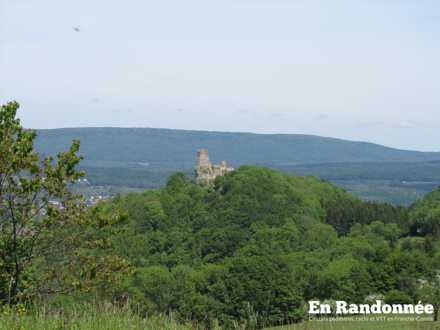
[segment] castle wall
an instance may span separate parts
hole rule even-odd
[[[195,170],[196,178],[196,182],[204,184],[209,184],[214,181],[216,177],[225,175],[225,174],[234,170],[233,168],[227,166],[226,161],[222,161],[219,165],[214,165],[210,163],[208,151],[207,149],[199,149],[197,155],[197,165]]]

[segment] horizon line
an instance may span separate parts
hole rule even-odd
[[[319,135],[315,134],[299,133],[269,133],[261,132],[237,131],[229,131],[209,130],[187,129],[160,127],[138,126],[74,126],[70,127],[42,128],[25,128],[38,131],[60,130],[81,129],[143,129],[158,130],[181,131],[187,132],[208,133],[233,134],[255,135],[272,136],[302,136],[320,138],[329,139],[347,142],[369,144],[400,151],[417,152],[426,154],[435,153],[440,153],[440,151],[424,151],[412,149],[407,149],[394,147],[374,142],[362,140],[353,140],[335,137]]]

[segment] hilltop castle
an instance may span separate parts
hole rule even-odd
[[[208,184],[212,183],[216,177],[225,175],[225,174],[234,170],[232,167],[227,167],[226,161],[222,161],[219,165],[214,165],[210,162],[209,158],[208,149],[199,149],[197,153],[197,165],[195,170],[196,178],[196,183]]]

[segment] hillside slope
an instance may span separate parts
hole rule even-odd
[[[145,166],[153,168],[176,170],[188,169],[194,166],[196,149],[201,148],[208,148],[213,162],[225,159],[235,166],[243,164],[278,165],[285,165],[342,162],[407,162],[440,160],[440,153],[429,153],[399,150],[370,143],[349,141],[315,136],[301,135],[270,135],[242,133],[231,133],[142,128],[71,128],[67,129],[38,130],[37,150],[45,154],[53,154],[66,148],[72,139],[80,139],[82,144],[81,149],[85,157],[85,165],[89,166],[106,167]]]
[[[119,191],[129,188],[139,189],[163,187],[171,173],[179,171],[191,176],[194,168],[197,148],[209,148],[211,160],[216,163],[224,159],[237,168],[243,164],[264,166],[302,175],[314,175],[331,181],[336,184],[365,199],[408,205],[440,185],[440,153],[428,153],[399,150],[364,142],[355,142],[323,137],[302,135],[267,135],[243,133],[230,133],[141,128],[69,128],[71,129],[38,130],[37,149],[44,154],[55,154],[61,150],[66,150],[73,139],[81,139],[81,153],[86,157],[80,166],[86,170],[88,179],[92,186],[112,187]]]

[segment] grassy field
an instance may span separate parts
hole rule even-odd
[[[0,310],[0,330],[123,330],[128,329],[139,330],[194,330],[191,324],[184,325],[179,324],[170,317],[160,316],[148,318],[143,318],[127,309],[120,309],[111,305],[101,306],[84,305],[75,307],[67,312],[41,309],[33,311],[27,311],[19,308],[14,311],[6,309]],[[383,330],[440,330],[440,323],[429,321],[398,321],[394,319],[382,320],[370,320],[342,321],[311,321],[294,325],[268,328],[264,330]],[[237,325],[236,329],[247,330]],[[220,330],[219,326],[211,330]]]
[[[429,322],[419,321],[421,322],[395,321],[349,321],[327,322],[312,321],[296,325],[278,327],[265,329],[268,330],[341,330],[440,330],[440,323]]]
[[[0,315],[0,330],[85,330],[124,330],[128,329],[151,330],[189,330],[193,328],[189,325],[180,325],[168,317],[155,317],[146,319],[142,318],[128,310],[121,310],[111,307],[100,307],[95,309],[87,307],[79,307],[78,309],[69,311],[68,313],[57,312],[53,311],[49,312],[42,309],[34,312],[17,311],[13,312],[7,310],[3,310]]]
[[[148,319],[143,319],[132,315],[113,313],[106,313],[99,315],[79,315],[66,317],[62,315],[53,315],[49,316],[45,315],[19,316],[4,316],[0,317],[0,330],[61,330],[124,330],[128,329],[139,330],[190,330],[195,329],[189,325],[180,325],[169,319],[160,317]],[[267,330],[375,330],[440,330],[440,323],[426,322],[392,322],[370,321],[368,322],[306,322],[298,325],[284,326],[264,329]]]

